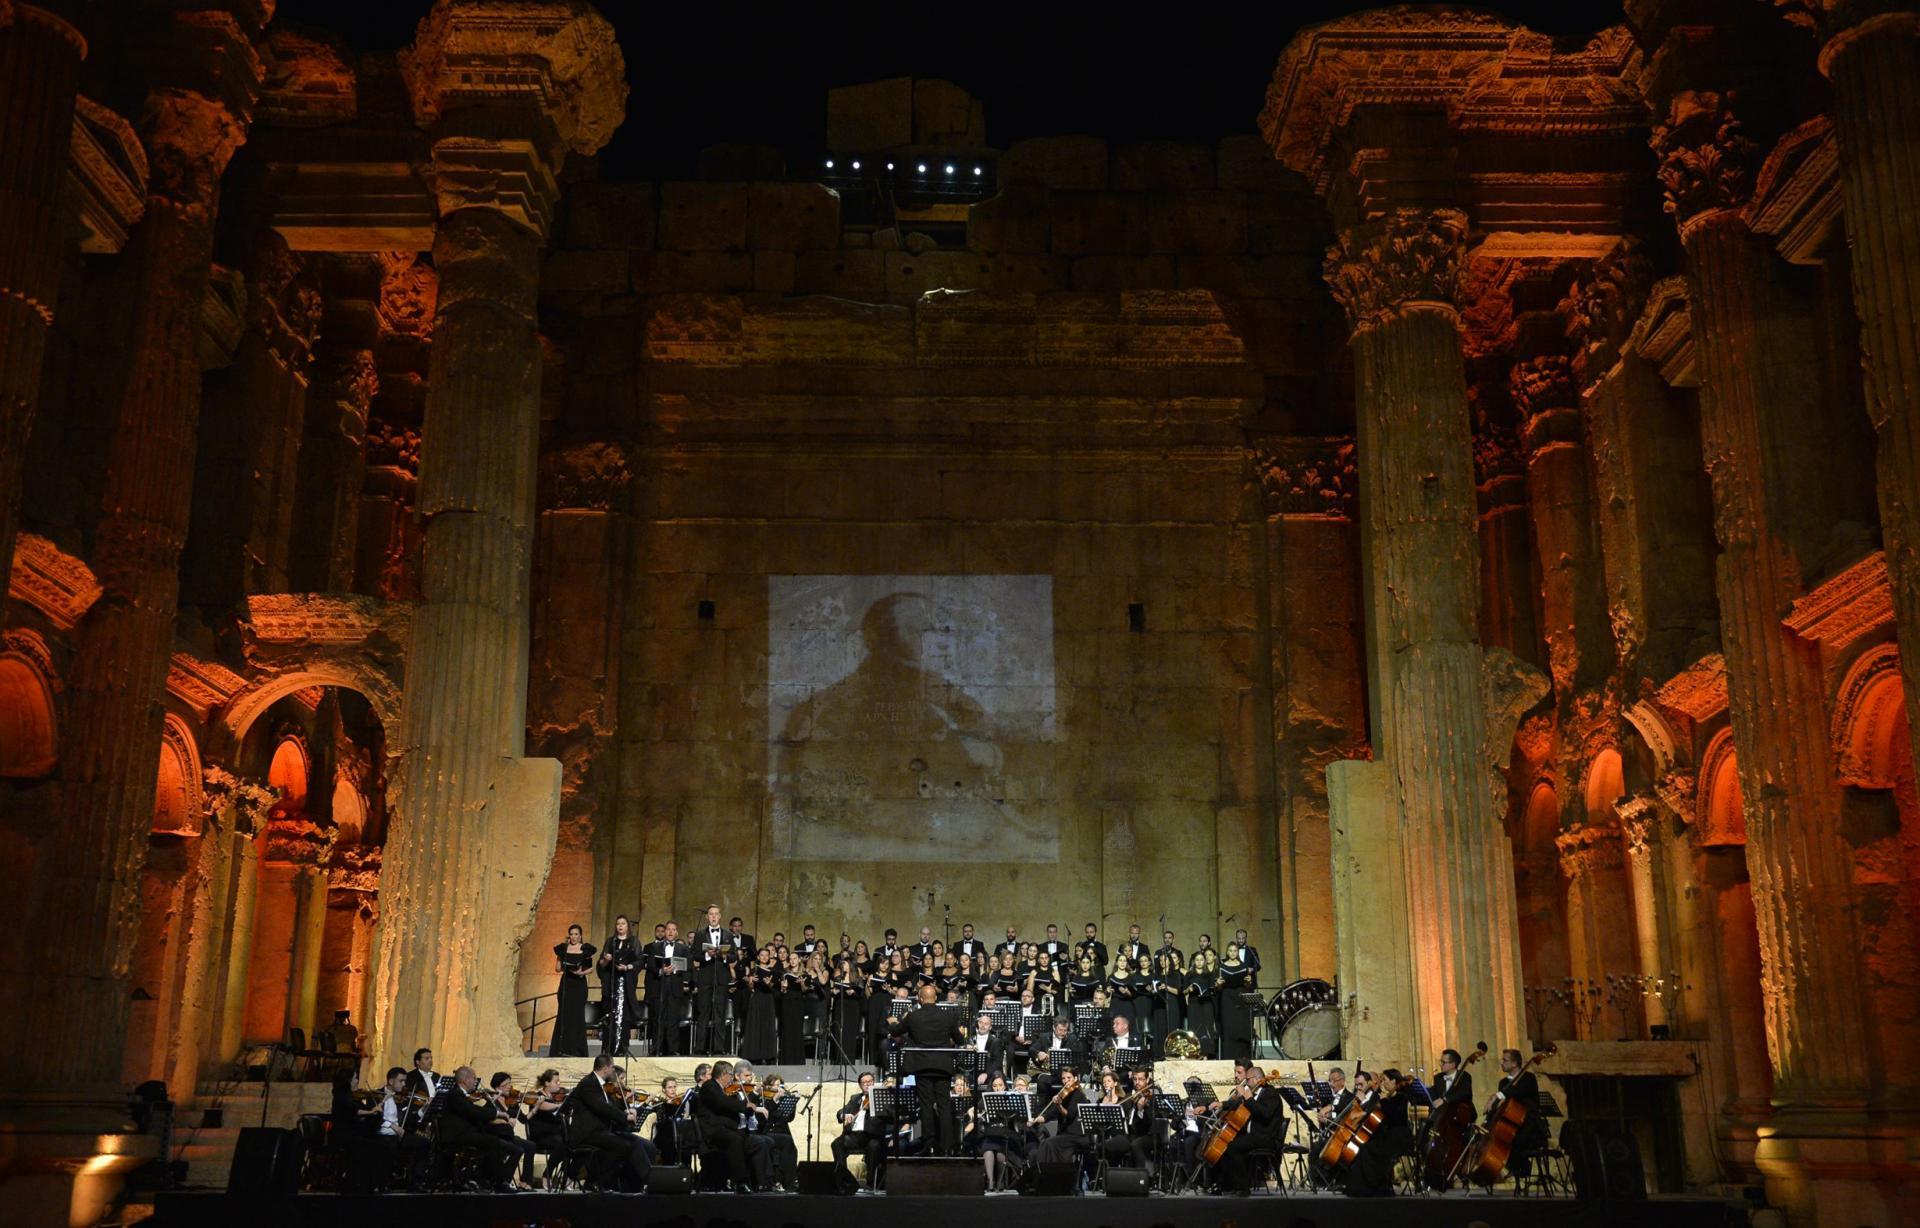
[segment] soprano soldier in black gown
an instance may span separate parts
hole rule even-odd
[[[641,963],[641,953],[627,917],[621,914],[615,918],[613,933],[601,949],[598,958],[603,994],[602,1029],[602,1052],[618,1056],[628,1055],[628,1032],[632,1024],[636,983]]]

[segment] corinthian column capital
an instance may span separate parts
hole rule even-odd
[[[1458,210],[1401,208],[1380,219],[1347,228],[1328,250],[1323,272],[1334,297],[1345,311],[1351,328],[1356,332],[1415,306],[1432,306],[1452,310],[1467,232],[1467,217]]]
[[[1665,210],[1674,216],[1684,242],[1699,225],[1743,207],[1751,195],[1762,151],[1745,133],[1734,108],[1737,98],[1733,91],[1681,91],[1672,98],[1665,118],[1654,126],[1648,141],[1658,160],[1657,176],[1662,186]]]
[[[1563,876],[1571,880],[1599,871],[1619,869],[1624,864],[1623,834],[1618,826],[1585,826],[1561,833],[1555,840]]]

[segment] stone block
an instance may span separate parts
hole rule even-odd
[[[827,103],[827,144],[829,149],[848,152],[883,149],[911,144],[913,137],[914,84],[912,77],[897,77],[884,80],[829,89]]]
[[[1128,290],[1173,288],[1176,284],[1176,268],[1174,256],[1165,254],[1147,255],[1092,255],[1075,258],[1071,263],[1071,284],[1073,289],[1093,292],[1112,293]]]
[[[999,161],[1000,183],[1070,190],[1098,190],[1108,187],[1109,147],[1104,139],[1085,136],[1038,137],[1016,142]]]
[[[754,287],[754,263],[751,254],[744,251],[661,251],[653,254],[645,273],[636,275],[635,288],[643,293],[723,293],[747,291]]]
[[[608,297],[628,294],[630,287],[629,253],[625,250],[595,249],[560,249],[547,252],[542,263],[540,279],[540,298],[543,303],[551,303],[577,310],[591,310]]]
[[[757,181],[779,181],[786,177],[785,155],[778,147],[769,145],[724,143],[709,146],[701,150],[697,158],[695,175],[701,181],[735,183]]]
[[[795,292],[802,294],[822,294],[852,296],[880,295],[886,292],[886,253],[870,249],[800,252],[795,258]]]
[[[886,293],[896,298],[914,297],[934,289],[973,290],[986,288],[992,272],[992,261],[984,256],[968,252],[938,251],[916,254],[900,251],[886,252]]]
[[[1050,202],[1046,190],[1034,186],[1005,186],[997,196],[969,207],[967,227],[967,244],[970,250],[988,252],[1045,253],[1050,249],[1051,235]]]
[[[747,244],[754,250],[798,251],[830,248],[836,245],[840,231],[840,199],[838,193],[819,184],[805,183],[754,183],[748,189]]]
[[[573,186],[565,196],[566,224],[562,246],[581,248],[616,248],[645,249],[654,246],[656,226],[655,194],[652,184],[614,184],[591,181]]]
[[[766,305],[746,313],[742,321],[743,361],[767,363],[819,363],[861,365],[913,363],[914,348],[912,315],[906,307],[861,303],[823,296]]]
[[[1220,189],[1273,192],[1297,192],[1310,194],[1310,189],[1303,176],[1288,169],[1274,155],[1260,135],[1248,133],[1224,137],[1216,147],[1216,183]]]
[[[1255,192],[1247,195],[1247,248],[1252,254],[1323,253],[1331,240],[1331,228],[1322,203],[1310,194]]]
[[[949,81],[938,79],[921,79],[913,82],[912,105],[913,144],[965,148],[980,148],[986,144],[984,109],[967,91]]]
[[[747,247],[748,186],[741,183],[673,182],[661,187],[659,226],[659,244],[663,249],[686,252],[717,251],[741,251]]]
[[[1073,256],[1092,254],[1143,254],[1151,249],[1146,198],[1140,195],[1105,191],[1056,191],[1051,196],[1053,250],[1056,255]]]
[[[1320,276],[1322,261],[1318,253],[1288,253],[1265,256],[1214,255],[1183,255],[1177,258],[1178,285],[1184,289],[1203,289],[1236,298],[1282,298],[1317,301],[1323,291]]]
[[[1216,186],[1212,151],[1202,146],[1163,141],[1144,141],[1120,147],[1113,152],[1109,181],[1110,187],[1117,191],[1204,190]]]
[[[766,250],[753,252],[753,289],[759,293],[793,294],[796,278],[796,258],[794,252],[782,250]]]
[[[1248,239],[1247,201],[1244,193],[1235,191],[1206,190],[1200,191],[1152,194],[1149,201],[1149,227],[1151,244],[1156,251],[1213,254],[1232,254],[1245,251]]]

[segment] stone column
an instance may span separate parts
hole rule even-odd
[[[6,153],[0,160],[0,565],[10,565],[18,520],[25,449],[38,396],[46,342],[54,320],[58,288],[71,246],[66,237],[71,226],[64,194],[71,144],[77,81],[87,43],[73,26],[46,7],[17,1],[0,7],[0,138]]]
[[[1808,478],[1807,458],[1822,455],[1825,425],[1806,315],[1777,282],[1772,251],[1752,236],[1737,210],[1750,188],[1754,149],[1721,95],[1694,92],[1677,97],[1652,141],[1685,251],[1699,368],[1701,432],[1721,547],[1717,575],[1732,724],[1745,813],[1776,1103],[1805,1109],[1859,1107],[1867,1091],[1868,1075],[1851,885],[1852,855],[1841,833],[1841,795],[1824,713],[1825,690],[1815,649],[1787,633],[1780,620],[1801,592],[1846,492]]]
[[[1350,321],[1356,378],[1357,450],[1378,750],[1389,772],[1389,804],[1399,811],[1410,933],[1408,977],[1417,975],[1414,1052],[1425,1053],[1463,1038],[1519,1037],[1523,1034],[1514,883],[1486,766],[1488,718],[1476,621],[1479,574],[1475,492],[1459,318],[1452,303],[1467,223],[1458,211],[1403,210],[1347,230],[1328,254],[1327,280]]]
[[[1605,997],[1615,978],[1639,970],[1631,917],[1621,915],[1629,907],[1621,830],[1610,825],[1586,825],[1564,832],[1557,841],[1561,871],[1567,882],[1566,902],[1571,974],[1584,992]],[[1638,1039],[1639,1013],[1637,1003],[1622,1013],[1609,1004],[1575,1015],[1577,1037],[1586,1040]]]
[[[1667,989],[1667,974],[1674,969],[1665,876],[1666,858],[1660,846],[1661,806],[1650,796],[1638,795],[1616,803],[1625,845],[1627,868],[1632,895],[1634,944],[1638,958],[1638,971],[1651,991],[1644,998],[1644,1020],[1649,1027],[1669,1025],[1669,1012],[1661,991]]]
[[[624,107],[623,67],[609,25],[584,3],[549,3],[513,8],[440,0],[401,59],[418,121],[434,130],[432,168],[440,219],[433,250],[440,291],[434,323],[418,501],[424,525],[421,603],[416,610],[406,676],[393,832],[387,846],[372,1049],[384,1064],[422,1044],[463,1058],[517,1054],[521,1043],[513,1003],[519,948],[531,926],[554,850],[561,775],[558,761],[525,758],[529,593],[539,422],[540,351],[535,322],[539,249],[559,190],[555,174],[567,150],[591,154],[612,134]],[[538,80],[538,94],[507,106],[493,93],[491,64],[503,75]]]
[[[1850,266],[1854,304],[1860,320],[1861,365],[1868,411],[1877,432],[1878,498],[1886,558],[1892,582],[1896,620],[1904,643],[1920,643],[1920,214],[1913,199],[1920,184],[1920,150],[1913,137],[1920,124],[1920,16],[1910,11],[1877,14],[1837,34],[1820,53],[1820,66],[1833,82],[1832,116],[1838,141],[1845,225],[1853,257]],[[1920,762],[1920,653],[1902,653],[1901,666],[1910,732]],[[1873,9],[1876,5],[1840,5],[1835,8]]]
[[[57,963],[8,961],[3,989],[18,1008],[0,1014],[0,1038],[18,1051],[34,1050],[43,1085],[67,1099],[95,1095],[116,1124],[122,1116],[118,1070],[128,997],[127,966],[138,920],[135,907],[154,796],[164,688],[173,639],[180,554],[187,526],[201,387],[198,345],[221,173],[245,134],[245,118],[230,108],[251,89],[259,68],[245,35],[230,17],[195,14],[192,37],[201,45],[217,43],[220,54],[204,57],[245,80],[220,82],[218,95],[173,86],[148,93],[142,127],[153,171],[145,219],[127,253],[135,278],[128,366],[109,450],[92,562],[104,592],[75,632],[74,664],[66,698],[59,786],[60,816],[38,857],[30,915],[34,935],[58,936],[65,955]]]

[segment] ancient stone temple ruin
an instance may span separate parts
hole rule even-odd
[[[1908,3],[1627,0],[1612,27],[1549,37],[1488,9],[1360,10],[1277,41],[1241,132],[1195,144],[1089,135],[1001,137],[965,82],[897,77],[792,101],[826,114],[827,147],[715,146],[686,180],[616,176],[598,157],[619,128],[677,122],[631,112],[620,14],[577,0],[435,0],[398,52],[279,19],[272,2],[0,0],[0,556],[11,559],[0,673],[0,1034],[17,1076],[0,1101],[0,1217],[22,1226],[132,1222],[167,1184],[226,1185],[240,1127],[325,1112],[330,1074],[357,1067],[364,1087],[431,1046],[442,1069],[537,1071],[553,1042],[556,942],[700,921],[711,902],[755,935],[900,936],[1143,930],[1245,938],[1262,953],[1254,1057],[1298,1080],[1304,1058],[1433,1072],[1441,1049],[1537,1052],[1555,1140],[1576,1121],[1631,1153],[1627,1183],[1832,1228],[1920,1218],[1920,804],[1905,636],[1920,635],[1920,19]],[[129,1091],[163,1084],[170,1134],[130,1110]],[[1299,1008],[1335,1039],[1315,1053],[1285,1050]]]

